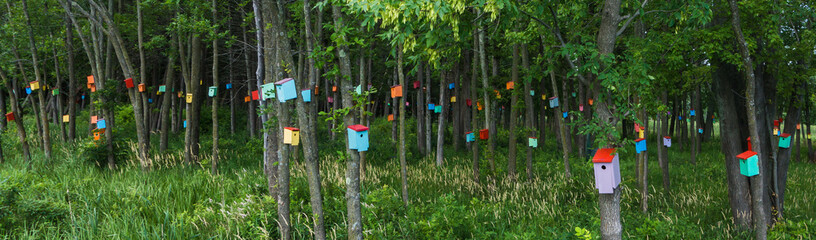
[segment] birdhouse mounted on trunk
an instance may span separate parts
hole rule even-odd
[[[191,103],[193,102],[193,94],[191,93],[187,93],[186,96],[186,103],[190,104]]]
[[[6,113],[5,116],[7,121],[13,121],[15,120],[15,116],[13,112],[8,112],[10,113]]]
[[[437,113],[441,113],[442,111],[442,107],[441,105],[437,105],[436,107],[435,105],[434,112]]]
[[[365,126],[361,125],[352,125],[347,128],[348,140],[349,149],[354,149],[360,152],[369,150],[369,141],[368,132],[369,128]]]
[[[688,116],[695,116],[696,115],[696,111],[693,109],[691,110],[690,111],[690,115]]]
[[[738,160],[739,158],[740,169],[740,173],[745,176],[749,177],[754,176],[759,174],[758,165],[758,154],[750,150],[737,155]]]
[[[534,90],[530,90],[530,96],[534,96],[535,95],[535,91]]]
[[[217,96],[217,92],[218,88],[216,86],[212,86],[208,88],[208,95],[209,97],[213,97]]]
[[[27,95],[30,95],[32,93],[32,89],[30,87],[26,87],[25,90]]]
[[[225,89],[229,90],[230,89],[232,88],[232,83],[228,83],[225,85]]]
[[[299,129],[297,128],[289,127],[285,127],[284,130],[284,138],[283,143],[285,144],[289,144],[293,146],[297,146],[299,143]]]
[[[309,89],[305,89],[301,90],[301,95],[303,99],[303,102],[311,102],[311,90]]]
[[[638,153],[638,154],[647,150],[646,147],[646,143],[645,138],[640,138],[636,140],[635,139],[636,147],[636,153]]]
[[[139,84],[138,87],[138,91],[141,92],[145,92],[146,90],[146,85],[142,83],[143,84]]]
[[[549,104],[550,108],[555,108],[559,106],[559,102],[558,97],[553,97],[549,98]]]
[[[780,135],[780,139],[778,145],[781,148],[790,148],[791,142],[791,135],[787,133],[783,133]]]
[[[256,90],[251,92],[251,99],[254,100],[258,100],[260,99],[258,90]]]
[[[89,86],[95,83],[94,77],[93,75],[89,75],[88,77],[87,75],[87,85],[89,85]]]
[[[475,140],[475,134],[472,132],[467,132],[466,135],[466,142],[474,142]]]
[[[98,141],[98,139],[99,141],[101,137],[101,133],[99,132],[94,132],[93,134],[94,140]]]
[[[53,89],[52,92],[52,96],[58,96],[59,94],[59,89]]]
[[[428,110],[435,110],[435,104],[431,103],[429,103],[428,106]]]
[[[600,194],[610,194],[614,193],[614,189],[618,187],[621,181],[619,162],[619,156],[614,148],[605,148],[603,149],[598,149],[593,157],[594,172],[595,178],[595,185]]]
[[[275,91],[277,92],[277,97],[279,102],[283,103],[289,100],[296,99],[297,97],[297,92],[294,79],[290,78],[287,78],[274,83],[275,87]],[[266,96],[263,97],[266,99]]]
[[[506,89],[509,90],[513,90],[514,88],[514,82],[512,81],[510,81],[506,83]]]
[[[566,111],[562,113],[563,118],[568,118],[568,111],[567,113]]]
[[[394,121],[394,116],[393,114],[389,114],[387,117],[387,119],[390,123],[390,121]]]
[[[698,133],[701,134],[704,132],[703,128],[698,128]]]
[[[664,136],[663,141],[664,146],[667,147],[671,147],[671,137],[667,136]]]
[[[40,88],[39,83],[38,81],[34,81],[30,82],[30,88],[33,90],[31,91],[35,90],[38,90]]]
[[[166,91],[166,86],[164,85],[160,85],[158,89],[158,92],[165,93]]]
[[[333,97],[327,97],[327,102],[329,103],[333,103],[334,101],[333,102]]]
[[[245,102],[250,102],[251,101],[251,97],[249,96],[245,96],[244,101]]]
[[[393,98],[402,97],[403,95],[403,90],[401,85],[395,85],[391,87],[391,97]]]
[[[187,126],[187,120],[184,120],[183,123],[183,128],[186,128]]]
[[[528,140],[528,146],[530,147],[537,148],[538,144],[538,142],[537,138],[533,137],[529,137]]]
[[[452,96],[450,99],[451,104],[452,103],[456,103],[456,100],[457,102],[456,96]]]
[[[485,140],[489,139],[489,130],[487,129],[483,129],[479,131],[479,136],[480,140]]]
[[[413,84],[413,88],[415,89],[419,88],[421,83],[419,82],[421,81],[414,81]]]
[[[134,83],[132,78],[128,78],[124,80],[124,82],[126,86],[126,88],[128,88],[129,89],[134,87]]]
[[[90,124],[96,124],[98,121],[98,116],[91,116]]]
[[[470,99],[466,99],[466,105],[469,107],[473,106],[472,105],[472,100]]]
[[[448,85],[448,89],[454,89],[455,87],[455,83],[449,83]]]
[[[106,121],[103,119],[101,119],[97,121],[96,126],[97,124],[97,129],[105,129],[106,127]]]

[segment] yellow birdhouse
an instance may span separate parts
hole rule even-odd
[[[456,96],[452,96],[450,99],[451,104],[452,103],[456,103]]]
[[[192,103],[193,101],[193,94],[191,93],[187,93],[186,96],[186,103]]]
[[[284,130],[284,144],[289,144],[293,146],[295,146],[299,145],[299,128],[285,127]]]
[[[40,86],[38,81],[33,81],[31,82],[30,83],[30,87],[33,92],[33,90],[37,90],[41,87]]]
[[[63,115],[62,119],[64,123],[68,123],[70,120],[70,116],[68,115]]]

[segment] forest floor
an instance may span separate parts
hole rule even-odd
[[[187,166],[181,156],[183,133],[171,137],[171,153],[155,157],[153,171],[140,171],[131,153],[131,139],[116,138],[119,169],[110,170],[96,166],[94,159],[100,158],[99,149],[87,135],[73,143],[55,145],[55,157],[45,161],[36,139],[31,140],[34,160],[30,167],[20,156],[15,131],[9,128],[1,137],[7,162],[0,164],[0,239],[259,239],[277,236],[276,202],[269,197],[262,169],[262,142],[243,132],[232,135],[222,132],[220,175],[209,174],[209,156],[203,153],[201,163]],[[406,206],[401,202],[399,166],[395,145],[390,139],[390,124],[381,119],[373,123],[372,137],[362,189],[364,232],[368,239],[599,239],[598,194],[595,188],[592,164],[584,158],[571,157],[572,178],[566,180],[559,151],[553,140],[541,143],[534,153],[534,179],[527,180],[524,173],[526,144],[519,144],[519,179],[514,182],[505,177],[507,143],[499,140],[496,156],[497,172],[490,172],[483,153],[481,182],[472,181],[472,165],[469,152],[446,147],[445,166],[436,167],[432,156],[421,157],[416,147],[409,148],[408,182],[410,204]],[[678,144],[669,149],[671,185],[670,195],[663,187],[661,171],[657,164],[654,140],[649,143],[649,184],[648,213],[641,212],[641,196],[636,178],[633,148],[621,155],[622,181],[621,213],[625,239],[748,239],[751,234],[734,230],[729,205],[725,169],[719,141],[715,139],[704,143],[696,165],[690,164],[688,148],[681,150]],[[792,162],[789,171],[784,222],[778,223],[768,236],[772,239],[810,239],[816,236],[816,163]],[[342,138],[320,142],[323,199],[328,238],[346,238],[344,187],[345,165],[340,153],[343,146]],[[296,239],[308,239],[312,226],[308,187],[302,162],[296,159],[292,166],[291,202],[293,234]],[[202,153],[211,149],[208,130],[201,130]],[[124,119],[114,133],[132,136]],[[415,146],[416,137],[410,131],[407,145]],[[78,132],[87,134],[86,124],[78,124]],[[507,131],[498,133],[498,139],[507,139]],[[151,139],[157,147],[158,134]]]

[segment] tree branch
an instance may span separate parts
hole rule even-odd
[[[623,26],[620,28],[616,34],[616,37],[621,35],[626,29],[633,19],[637,18],[640,14],[641,11],[636,11],[636,12],[633,16],[629,17],[628,16],[628,15],[620,19],[627,19]],[[648,0],[644,0],[642,4],[641,5],[641,9],[643,9],[648,2]]]

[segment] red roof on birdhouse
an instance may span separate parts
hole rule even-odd
[[[757,155],[757,153],[752,151],[747,151],[742,153],[738,155],[737,154],[737,158],[742,159],[747,159],[756,155]]]
[[[299,130],[298,128],[290,127],[285,127],[283,128],[288,130],[295,131],[299,131]]]
[[[531,139],[538,139],[535,137],[528,137]]]
[[[787,133],[783,133],[780,135],[782,138],[786,138],[790,136],[791,135]]]
[[[288,78],[284,79],[274,83],[276,85],[281,85],[285,83],[294,80],[291,78]]]
[[[640,139],[636,139],[635,142],[639,142],[645,140],[645,138],[638,138]]]
[[[671,137],[669,136],[664,136],[665,139],[671,139]]]
[[[466,132],[466,134],[474,133],[472,131],[470,132]]]
[[[557,97],[557,96],[553,96],[553,97],[548,98],[551,100],[558,98]]]
[[[347,126],[349,127],[347,128],[357,132],[365,131],[369,130],[369,128],[365,126],[361,125],[358,124],[358,125]]]
[[[611,163],[616,153],[616,149],[612,148],[604,148],[602,149],[598,149],[596,153],[593,157],[593,163]]]

